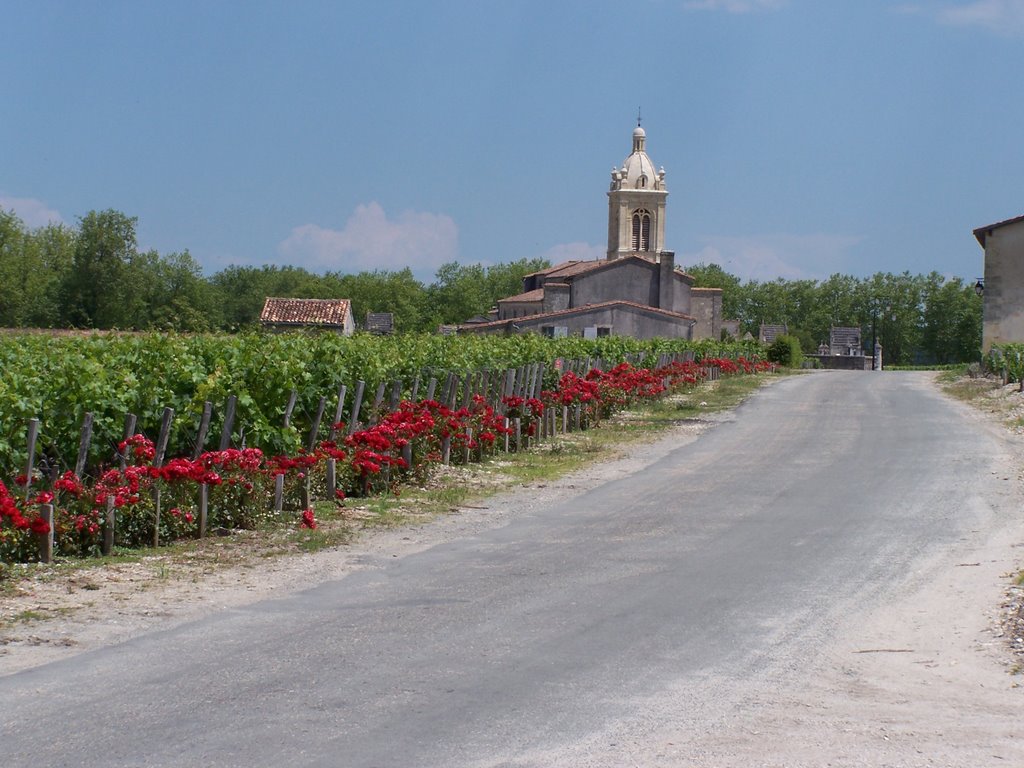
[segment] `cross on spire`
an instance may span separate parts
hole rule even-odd
[[[638,127],[641,127],[642,118],[641,115],[641,109],[638,105],[638,112],[637,123]]]

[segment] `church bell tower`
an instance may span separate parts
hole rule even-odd
[[[609,260],[636,255],[654,259],[664,248],[664,227],[667,192],[664,167],[657,171],[645,150],[646,135],[639,120],[632,137],[632,151],[620,168],[612,168],[609,193],[608,247],[607,256]]]

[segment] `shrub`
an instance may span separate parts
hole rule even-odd
[[[769,346],[766,355],[769,361],[785,367],[798,367],[802,364],[803,355],[800,340],[793,336],[783,335],[776,338],[774,342]]]

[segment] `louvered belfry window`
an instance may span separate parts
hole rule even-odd
[[[634,212],[632,219],[632,250],[637,251],[650,251],[650,231],[651,217],[648,211],[641,209]]]

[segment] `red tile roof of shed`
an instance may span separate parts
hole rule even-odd
[[[304,299],[267,297],[259,319],[262,323],[343,326],[350,311],[350,299]]]

